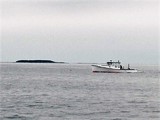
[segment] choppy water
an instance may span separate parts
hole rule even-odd
[[[142,67],[138,68],[145,72],[139,73],[92,73],[91,70],[90,65],[73,65],[68,64],[64,65],[50,64],[21,64],[11,63],[9,64],[1,64],[1,68],[0,75],[1,73],[0,88],[0,120],[67,120],[159,120],[160,116],[160,88],[159,74],[158,67]]]

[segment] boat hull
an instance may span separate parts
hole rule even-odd
[[[138,71],[135,69],[115,69],[104,67],[103,67],[96,65],[92,65],[92,71],[95,72],[108,73],[134,73]]]

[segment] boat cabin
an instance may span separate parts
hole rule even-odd
[[[107,65],[110,67],[120,68],[121,67],[120,63],[121,64],[118,59],[118,62],[113,62],[111,59],[110,62],[107,62]]]

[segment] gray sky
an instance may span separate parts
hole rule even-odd
[[[116,60],[120,60],[123,62],[152,64],[158,64],[158,57],[160,54],[158,43],[159,43],[159,23],[158,18],[159,14],[158,7],[158,0],[1,0],[1,21],[2,25],[1,30],[1,61],[15,61],[19,59],[49,59],[57,61],[76,62],[105,62],[111,59]]]

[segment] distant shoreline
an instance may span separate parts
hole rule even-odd
[[[16,63],[60,63],[64,64],[66,62],[57,62],[50,60],[17,60]]]

